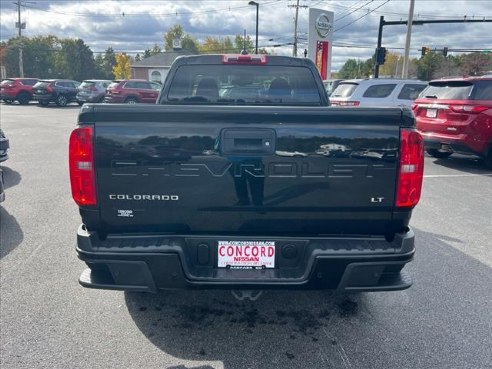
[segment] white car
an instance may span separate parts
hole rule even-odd
[[[406,107],[410,108],[412,103],[423,89],[427,86],[427,82],[418,80],[386,79],[354,79],[341,81],[330,96],[330,103],[334,106],[372,106],[383,107],[387,106],[392,107]]]

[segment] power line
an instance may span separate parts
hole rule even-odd
[[[359,10],[365,6],[373,2],[374,2],[374,0],[370,0],[362,5],[360,7],[353,10],[349,12],[341,17],[336,19],[334,22],[335,23],[336,23],[342,19],[345,18],[350,15]]]
[[[30,9],[50,13],[64,15],[70,15],[80,17],[121,17],[142,16],[149,15],[163,17],[174,17],[186,15],[206,14],[211,13],[220,13],[226,11],[237,10],[249,8],[250,7],[246,5],[232,7],[228,6],[227,8],[223,8],[197,11],[178,11],[162,13],[152,12],[132,13],[124,12],[100,14],[87,12],[88,13],[64,12],[58,11],[50,9],[50,10],[40,8],[31,6],[27,7]],[[274,0],[262,3],[261,5],[262,7],[276,4],[284,0]]]
[[[420,19],[425,18],[430,18],[428,19],[437,18],[451,18],[458,17],[460,16],[455,14],[453,15],[432,15],[421,13],[417,13],[417,14],[416,18]],[[395,15],[398,16],[406,18],[409,14],[401,12],[381,11],[374,11],[374,13],[379,14]],[[348,10],[353,10],[353,7],[340,5],[338,4],[329,4],[329,7],[334,8],[338,8]],[[472,15],[471,18],[481,18],[485,16],[483,15]],[[317,1],[313,6],[323,2],[324,1]],[[485,17],[491,17],[491,15],[486,15]],[[359,9],[358,11],[365,11],[360,9]]]
[[[386,0],[386,1],[374,9],[368,12],[360,17],[349,23],[339,28],[334,30],[334,32],[340,31],[341,30],[353,24],[363,18],[374,12],[389,2],[391,0]]]

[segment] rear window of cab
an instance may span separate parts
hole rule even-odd
[[[179,67],[172,79],[167,97],[169,102],[191,104],[197,103],[227,104],[290,105],[304,105],[319,106],[321,102],[320,92],[315,82],[316,80],[309,68],[296,66],[260,65],[262,66],[232,64],[210,65],[184,65]]]

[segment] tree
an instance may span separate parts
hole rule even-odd
[[[120,54],[116,54],[116,64],[113,68],[113,73],[116,79],[127,79],[131,78],[131,57],[125,53],[118,53]]]
[[[61,49],[55,56],[55,64],[58,75],[63,78],[67,78],[81,81],[85,79],[94,77],[96,69],[93,53],[83,40],[79,39],[64,39],[60,41]]]
[[[142,57],[144,59],[149,57],[153,55],[151,55],[151,51],[150,49],[146,49],[144,52],[144,53]]]
[[[460,65],[460,57],[449,56],[444,59],[441,63],[437,65],[436,69],[434,71],[432,78],[440,78],[452,76],[457,76],[461,75]]]
[[[116,63],[116,56],[113,49],[110,47],[108,47],[102,56],[102,54],[98,54],[95,59],[96,73],[97,78],[106,79],[110,80],[114,78],[112,70]]]
[[[104,57],[104,71],[107,79],[112,79],[113,77],[113,69],[116,64],[116,55],[112,47],[108,47],[105,52]]]
[[[158,54],[162,52],[162,50],[156,43],[151,50],[151,54],[152,56]]]
[[[235,49],[233,45],[232,41],[229,37],[221,38],[217,38],[206,35],[204,43],[200,47],[200,53],[211,54],[215,54],[232,53]]]
[[[16,37],[8,40],[4,45],[4,54],[2,63],[6,66],[7,75],[12,76],[17,76],[20,74],[19,69],[19,48],[23,47],[23,63],[24,75],[33,77],[48,78],[54,76],[55,66],[55,56],[56,52],[59,48],[60,41],[57,37],[50,35],[48,36],[37,36],[33,38],[24,37],[20,38]]]
[[[135,61],[137,62],[142,60],[142,59],[139,53],[137,53],[135,57]]]
[[[198,55],[200,47],[199,43],[189,35],[185,33],[183,27],[178,24],[169,29],[164,35],[164,46],[166,51],[173,51],[173,39],[181,39],[182,48],[190,51]]]
[[[421,57],[418,63],[417,73],[417,77],[421,80],[425,80],[427,81],[435,78],[436,72],[439,66],[445,59],[443,55],[433,52],[431,52]]]
[[[162,50],[156,43],[150,50],[150,48],[145,50],[143,55],[143,59],[153,56],[162,52]]]
[[[338,73],[338,76],[342,79],[362,78],[371,76],[372,71],[372,67],[373,63],[372,59],[369,59],[363,62],[363,61],[353,59],[349,59],[342,67]]]
[[[403,63],[403,59],[400,55],[389,52],[387,52],[384,65],[380,65],[379,74],[382,76],[389,76],[398,78],[401,77]]]
[[[247,35],[245,39],[243,35],[237,34],[234,41],[235,53],[241,53],[244,49],[250,54],[254,53],[255,49],[254,45],[249,35]]]
[[[483,74],[488,71],[492,69],[492,55],[476,52],[469,54],[463,55],[461,59],[461,70],[463,75],[468,75],[475,76]]]

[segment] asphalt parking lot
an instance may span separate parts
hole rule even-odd
[[[227,291],[172,291],[152,295],[83,289],[76,281],[85,266],[75,255],[75,233],[80,221],[77,208],[71,199],[67,163],[68,137],[76,122],[78,106],[42,108],[32,104],[27,106],[0,104],[0,125],[10,139],[10,159],[2,164],[6,187],[6,200],[0,206],[0,268],[1,368],[164,368],[181,369],[232,368],[492,368],[492,170],[487,170],[478,159],[459,156],[444,160],[426,158],[423,199],[415,211],[411,223],[417,234],[417,253],[415,259],[407,268],[414,280],[412,288],[401,292],[340,295],[327,292],[267,292],[256,302],[238,302]]]

